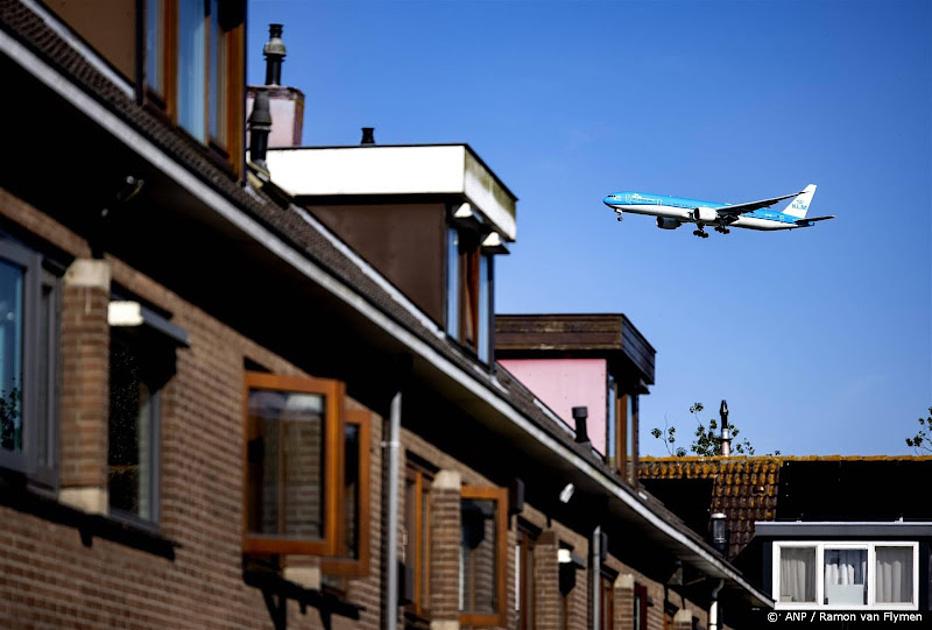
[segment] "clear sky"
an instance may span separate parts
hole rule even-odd
[[[687,408],[698,399],[711,410],[727,397],[733,421],[760,451],[808,454],[909,453],[904,441],[932,400],[932,2],[598,2],[542,1],[352,2],[251,0],[248,62],[251,83],[264,82],[261,48],[269,21],[284,22],[287,51],[283,80],[307,94],[304,144],[355,144],[362,126],[375,126],[379,143],[468,142],[518,196],[518,240],[510,256],[497,259],[497,312],[625,312],[657,349],[656,384],[642,402],[642,452],[664,452],[647,430],[669,419],[686,439],[693,431]],[[810,213],[839,216],[812,229],[770,234],[740,230],[699,240],[686,229],[659,231],[650,217],[631,216],[619,225],[599,200],[611,191],[635,190],[729,202],[746,201],[793,192],[812,182],[819,185]]]

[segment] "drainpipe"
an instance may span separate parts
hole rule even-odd
[[[392,397],[386,436],[383,445],[387,452],[387,512],[386,527],[387,537],[386,560],[386,583],[383,618],[383,629],[388,630],[396,630],[398,618],[398,544],[400,461],[399,460],[402,394],[399,389]]]
[[[720,630],[719,621],[719,613],[718,596],[724,585],[724,580],[720,578],[711,593],[711,602],[709,610],[709,617],[708,630]]]
[[[601,630],[600,589],[601,561],[602,555],[601,543],[602,539],[601,530],[601,526],[597,526],[593,531],[591,541],[591,573],[590,578],[592,607],[591,624],[591,630]]]

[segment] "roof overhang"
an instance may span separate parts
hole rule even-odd
[[[883,522],[853,522],[819,521],[808,522],[800,521],[781,522],[777,521],[757,521],[755,525],[755,533],[757,537],[775,538],[804,536],[809,537],[836,538],[867,537],[911,538],[932,537],[932,522],[909,522],[905,521]]]
[[[374,145],[339,147],[302,147],[268,150],[267,163],[274,182],[295,197],[362,197],[371,196],[452,195],[463,196],[506,241],[514,241],[516,237],[516,198],[467,144],[447,145]]]

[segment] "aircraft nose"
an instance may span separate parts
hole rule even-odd
[[[613,204],[617,204],[618,202],[615,195],[611,194],[606,196],[602,200],[604,204],[608,206],[612,206]]]

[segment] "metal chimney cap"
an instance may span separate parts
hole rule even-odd
[[[572,417],[575,419],[586,419],[588,416],[588,410],[587,406],[577,406],[572,408]]]
[[[261,90],[257,92],[253,102],[253,107],[248,120],[248,124],[251,129],[270,128],[272,123],[270,108],[269,96],[266,91]]]
[[[374,134],[375,127],[362,127],[361,130],[362,134],[360,144],[363,145],[376,145]]]
[[[284,58],[286,55],[286,48],[282,38],[283,24],[273,23],[269,25],[269,40],[263,45],[263,52],[266,57],[273,56]]]

